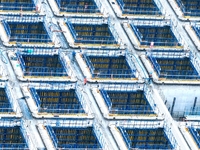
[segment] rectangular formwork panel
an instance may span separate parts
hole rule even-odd
[[[80,24],[72,23],[67,21],[66,23],[74,39],[75,44],[76,43],[91,44],[117,44],[117,42],[112,34],[112,33],[108,24]]]
[[[149,59],[153,65],[154,69],[159,77],[160,78],[167,78],[171,79],[175,78],[180,79],[192,79],[199,78],[199,75],[197,71],[188,57],[182,58],[158,58],[150,56],[149,55]]]
[[[89,68],[92,75],[92,77],[108,78],[112,77],[113,78],[134,78],[135,76],[135,70],[131,69],[131,68],[128,63],[125,56],[113,56],[109,57],[103,56],[91,56],[83,55],[83,57],[88,67]]]
[[[45,43],[52,42],[48,33],[43,23],[44,22],[19,22],[3,21],[3,25],[8,37],[9,37],[9,42],[25,42],[30,43],[28,42],[37,43]]]
[[[16,54],[18,58],[19,62],[20,60],[20,65],[22,69],[24,76],[67,76],[67,69],[63,63],[64,63],[60,57],[59,55],[37,55],[23,54],[21,55],[18,51]]]
[[[31,92],[33,99],[34,99],[39,112],[42,113],[42,112],[53,113],[66,113],[70,114],[81,113],[85,113],[78,97],[75,90],[74,89],[64,90],[52,90],[36,89],[32,87],[31,86],[30,91]]]
[[[93,128],[94,127],[56,127],[46,126],[46,128],[51,138],[56,149],[63,148],[63,149],[67,148],[71,148],[76,149],[76,148],[87,149],[101,149],[101,145],[98,140]]]
[[[145,96],[144,91],[139,90],[137,91],[107,91],[103,89],[100,89],[100,92],[108,108],[109,112],[109,113],[114,114],[154,114],[153,110]]]
[[[161,13],[154,1],[155,0],[117,0],[118,5],[119,5],[122,12],[122,14],[128,14],[145,15],[161,15]]]
[[[60,10],[60,12],[64,12],[79,13],[99,13],[100,11],[97,6],[94,0],[55,0]]]
[[[164,128],[132,128],[118,127],[119,130],[122,135],[123,138],[126,144],[129,149],[133,148],[146,149],[173,149],[173,147],[164,130]]]
[[[0,0],[0,10],[5,11],[31,11],[35,10],[35,5],[33,0]]]
[[[22,131],[20,130],[22,130],[19,126],[9,127],[4,126],[3,128],[1,125],[0,130],[0,148],[3,149],[28,149],[28,147],[24,136],[23,135]]]
[[[138,25],[130,24],[131,27],[133,31],[140,43],[140,45],[146,45],[150,46],[153,41],[154,45],[155,46],[180,46],[180,44],[176,37],[175,36],[169,25],[161,26],[153,26]]]
[[[196,17],[198,16],[199,18],[200,14],[199,9],[200,5],[200,1],[196,0],[189,0],[191,1],[185,0],[176,0],[176,2],[180,8],[184,15],[185,16],[191,16]]]
[[[9,100],[8,94],[6,92],[5,88],[0,88],[0,113],[4,113],[13,112],[13,108],[12,110],[11,104]]]

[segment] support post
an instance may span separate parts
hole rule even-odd
[[[172,115],[175,103],[176,99],[175,97],[174,97],[171,110],[171,115]]]
[[[193,106],[192,111],[194,111],[196,106],[197,98],[198,97],[195,97]]]

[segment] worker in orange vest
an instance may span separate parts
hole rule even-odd
[[[87,82],[87,78],[85,76],[84,80],[84,84],[85,86]]]

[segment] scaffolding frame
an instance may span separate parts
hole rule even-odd
[[[67,0],[63,1],[65,0],[55,0],[60,10],[60,12],[78,13],[99,13],[102,5],[100,1],[98,0],[89,0],[81,1]],[[98,7],[99,5],[99,9]],[[73,4],[70,4],[71,3]]]
[[[177,27],[177,22],[173,22],[172,20],[161,21],[157,21],[147,20],[149,21],[143,20],[130,20],[129,23],[130,26],[139,43],[139,46],[151,46],[151,42],[155,42],[153,43],[153,47],[150,49],[154,49],[158,46],[165,48],[166,47],[172,47],[170,46],[177,48],[175,49],[182,48],[184,44],[184,46],[187,47],[187,43],[185,42],[180,34],[177,30],[176,25]],[[149,33],[153,37],[155,36],[154,40],[156,39],[158,40],[159,39],[163,39],[159,37],[157,38],[157,34],[154,33],[157,31],[156,28],[161,28],[168,27],[170,32],[170,34],[173,38],[172,41],[168,42],[164,41],[152,41],[152,40],[149,41],[145,40],[147,39],[143,40],[143,36],[139,31],[138,33],[139,29],[136,27],[143,27],[150,30],[150,28],[152,28],[152,32],[148,31]],[[163,36],[166,34],[161,34]],[[159,35],[160,33],[160,32],[158,33]],[[140,43],[143,42],[143,44]],[[175,38],[175,42],[174,40]]]
[[[200,38],[200,25],[196,23],[192,23],[191,26],[198,38],[199,40]]]
[[[1,132],[1,137],[2,141],[4,138],[4,142],[0,144],[0,147],[3,149],[14,149],[18,150],[22,149],[27,150],[29,149],[28,139],[27,141],[26,136],[24,132],[24,128],[21,123],[22,123],[22,120],[18,119],[1,119],[0,124],[1,131],[4,133]],[[10,139],[11,141],[9,143],[5,143]],[[12,140],[16,141],[12,143]],[[19,134],[19,137],[15,137],[18,136]],[[18,141],[19,143],[16,142]],[[20,140],[21,138],[21,142]]]
[[[101,146],[100,150],[101,149],[109,150],[108,142],[105,137],[104,133],[101,126],[100,127],[99,123],[94,120],[59,120],[61,121],[58,120],[54,121],[45,121],[44,124],[46,126],[57,127],[61,127],[66,128],[64,127],[70,128],[68,127],[73,128],[88,128],[88,127],[93,129],[93,134],[94,132],[96,137],[98,141],[98,142]]]
[[[2,104],[0,105],[5,107],[3,109],[1,106],[1,110],[0,112],[3,113],[8,113],[12,115],[13,117],[13,115],[18,113],[19,111],[20,113],[20,109],[16,102],[14,97],[13,94],[12,89],[11,91],[11,86],[9,82],[0,82],[1,86],[0,84],[0,90],[1,98],[0,96],[1,101],[4,100],[2,101],[6,100],[6,104],[5,102],[1,102],[0,104]]]
[[[111,114],[116,114],[120,115],[127,114],[141,114],[139,115],[146,114],[152,114],[159,113],[159,110],[156,110],[156,107],[153,96],[152,95],[152,90],[145,85],[141,84],[129,85],[117,84],[119,85],[110,85],[104,86],[106,85],[101,86],[100,84],[99,88],[100,92],[105,102],[108,109],[108,112]],[[128,110],[127,111],[127,107],[121,108],[123,109],[118,108],[114,109],[112,107],[112,103],[111,99],[109,95],[109,92],[115,92],[119,94],[124,93],[128,94],[127,100],[124,94],[122,97],[118,95],[116,98],[118,99],[116,100],[120,100],[120,98],[124,99],[124,97],[127,101],[131,99],[130,94],[136,93],[135,97],[134,98],[136,101],[137,103],[138,99],[138,92],[144,96],[144,101],[146,101],[145,107],[141,106],[141,104],[135,105],[133,103],[134,109],[133,107],[129,107],[132,109]],[[121,102],[123,105],[127,102]],[[127,106],[131,105],[129,104],[127,103]],[[148,108],[150,109],[147,109]]]
[[[58,83],[52,83],[50,84],[32,84],[28,86],[28,87],[33,98],[38,108],[38,112],[41,113],[46,113],[44,112],[50,113],[67,114],[65,113],[76,114],[84,114],[88,112],[88,109],[86,103],[84,99],[84,96],[80,89],[79,89],[80,87],[75,84],[65,84],[61,85]],[[77,104],[76,105],[80,108],[70,108],[72,109],[66,108],[68,109],[62,108],[52,108],[50,103],[48,106],[46,109],[41,107],[41,98],[37,92],[38,91],[42,92],[43,91],[43,97],[44,97],[51,98],[51,95],[50,97],[49,97],[47,93],[45,94],[44,92],[47,91],[47,92],[50,91],[57,93],[58,92],[70,91],[73,90],[75,95],[74,95],[76,99]],[[58,96],[57,99],[58,97],[60,102],[62,97],[63,96]],[[52,97],[53,98],[57,98],[54,96],[52,96]],[[69,97],[67,96],[66,98],[68,99]],[[62,102],[64,106],[65,103]],[[73,103],[72,106],[75,106]],[[54,106],[53,102],[52,105],[53,106]],[[61,94],[60,92],[59,95]],[[50,105],[50,108],[48,108],[49,107]]]
[[[38,55],[31,53],[22,54],[18,51],[17,50],[16,55],[20,63],[21,69],[22,67],[23,75],[26,76],[53,76],[51,77],[58,76],[68,76],[68,69],[65,62],[60,54],[56,54],[52,53],[51,55],[45,54],[47,53]],[[57,62],[53,62],[52,67],[47,67],[50,65],[48,61],[47,63],[47,60],[41,58],[45,57],[48,58],[49,56],[50,62],[51,60],[52,62],[54,57],[54,61],[56,60]],[[37,68],[39,69],[33,68],[38,66],[31,66],[31,64],[32,63],[39,65],[43,64],[44,66],[39,67]],[[26,59],[29,59],[30,58],[29,62],[25,62],[23,56],[28,58]],[[35,62],[34,60],[31,61],[31,57],[35,58]],[[34,70],[33,71],[29,70],[31,71],[26,70],[29,68]],[[56,67],[54,67],[55,64],[53,63],[57,63],[56,65],[59,65]],[[38,60],[36,60],[37,58],[36,56],[41,56],[40,57],[38,57]],[[28,64],[30,65],[30,66],[25,65]],[[57,55],[58,59],[56,57]],[[39,60],[41,61],[38,61]],[[44,68],[46,69],[43,69]]]
[[[12,2],[11,0],[7,0],[6,2],[4,1],[1,2],[0,6],[0,10],[5,11],[26,11],[24,12],[29,11],[35,11],[35,6],[36,8],[34,1],[34,0],[25,1],[17,0]]]
[[[147,2],[138,0],[136,1],[131,1],[117,0],[118,5],[119,5],[122,12],[122,14],[135,15],[161,15],[162,6],[160,2],[158,1],[154,1],[154,0],[150,2],[150,1]]]
[[[185,3],[184,5],[183,0],[175,0],[181,10],[185,17],[190,16],[195,17],[199,17],[200,15],[199,10],[198,12],[198,7],[200,4],[199,2],[194,0],[192,1],[189,2],[191,3]]]
[[[76,41],[83,44],[96,44],[105,45],[112,44],[116,45],[117,44],[121,44],[119,36],[117,32],[114,28],[113,24],[111,23],[111,19],[109,18],[105,20],[99,19],[86,19],[88,18],[82,19],[70,18],[66,18],[65,21],[64,21],[68,28],[74,40],[74,43],[78,43]],[[73,24],[76,25],[83,26],[84,28],[84,25],[90,27],[95,27],[94,29],[95,33],[92,32],[88,29],[82,33],[89,33],[92,34],[88,36],[90,38],[93,36],[92,41],[91,39],[89,39],[87,41],[87,36],[83,37],[78,37],[77,31],[75,29],[73,25]],[[98,26],[101,28],[102,26],[106,26],[108,30],[104,30],[109,33],[109,36],[106,35],[107,37],[111,38],[111,41],[110,41],[107,39],[100,39],[99,41],[98,37],[105,37],[105,35],[104,36],[100,35],[98,36],[94,35],[94,37],[93,34],[98,33],[101,33],[103,30],[100,32],[100,29],[97,33],[96,30],[96,27],[94,26]],[[93,38],[95,39],[96,36],[98,40],[93,40]],[[86,38],[86,41],[84,42],[85,41],[81,42]],[[81,31],[83,31],[82,29]]]
[[[50,36],[49,35],[45,27],[43,22],[39,22],[35,23],[35,22],[30,23],[24,22],[19,24],[18,22],[8,22],[8,25],[11,31],[11,35],[8,35],[8,37],[10,37],[9,41],[12,42],[16,41],[17,42],[35,42],[39,42],[46,43],[51,42]],[[41,33],[37,32],[40,31]],[[5,27],[7,27],[6,25]],[[18,37],[19,35],[19,39]],[[15,38],[16,37],[18,38]]]
[[[167,124],[167,120],[163,121],[137,121],[129,120],[125,120],[125,121],[117,123],[116,127],[119,129],[119,128],[130,129],[136,129],[140,130],[151,129],[157,130],[155,129],[163,129],[163,132],[166,134],[163,136],[169,140],[172,147],[172,149],[176,149],[178,146],[178,144],[172,132],[170,127]],[[126,137],[124,138],[124,135],[122,135],[123,139],[124,139],[127,146],[128,148],[132,148],[130,146],[130,141],[128,140],[126,140]],[[150,135],[145,135],[148,136]],[[147,146],[149,145],[144,145]],[[157,149],[159,148],[158,146]]]
[[[4,41],[4,45],[9,46],[26,47],[34,47],[58,48],[60,47],[57,35],[56,31],[58,30],[58,26],[56,23],[52,23],[52,20],[50,20],[45,16],[36,16],[28,14],[22,15],[24,16],[14,15],[5,15],[7,14],[3,15],[1,21],[5,31],[6,35],[2,40]],[[41,26],[40,24],[42,24],[42,28],[39,30],[43,31],[39,34],[39,33],[36,34],[37,31],[33,25],[33,24],[37,24]],[[17,24],[18,28],[16,28],[17,26],[13,27],[12,32],[10,27],[9,24]],[[26,26],[29,25],[26,30],[23,26]],[[21,25],[23,27],[20,27],[20,23]],[[19,37],[21,38],[19,40],[18,36]],[[33,30],[32,31],[32,26],[33,28]]]
[[[18,47],[14,50],[20,53],[22,55],[28,55],[26,54],[33,55],[58,55],[60,51],[60,49],[58,48],[52,47],[54,48],[50,47],[34,47],[24,46],[26,47],[21,46],[23,47]]]
[[[200,65],[198,60],[196,56],[191,52],[149,52],[151,53],[146,53],[147,56],[153,65],[155,71],[160,78],[167,78],[184,79],[199,79],[200,77],[199,78]],[[184,70],[183,69],[183,73],[191,72],[191,73],[187,75],[178,73],[176,75],[175,73],[179,71],[181,71],[182,72],[181,70],[174,70],[170,71],[166,70],[168,72],[174,74],[161,74],[162,69],[157,59],[163,60],[172,60],[176,61],[181,60],[187,60],[189,64],[188,64],[192,70],[193,71]],[[173,64],[169,64],[167,63],[164,65],[168,66],[172,65],[173,67],[174,62]],[[181,61],[180,64],[177,64],[179,68],[182,66],[182,65]],[[187,65],[186,64],[184,64],[183,62],[183,66]]]
[[[82,56],[88,67],[93,78],[137,78],[138,76],[136,69],[135,64],[131,61],[131,57],[127,54],[129,53],[119,53],[115,55],[114,55],[111,53],[98,53],[98,55],[93,53],[84,53]],[[122,66],[121,60],[125,61],[125,63],[123,63],[123,66],[126,66],[126,69],[120,68],[120,66]],[[119,69],[116,68],[118,65]],[[100,61],[95,61],[97,60],[102,60]],[[122,71],[121,72],[121,73],[118,72]],[[124,73],[122,72],[125,71]]]
[[[187,126],[187,128],[192,136],[198,147],[199,149],[200,147],[200,130],[199,126],[192,123],[192,124]]]

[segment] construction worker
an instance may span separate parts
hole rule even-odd
[[[85,76],[84,80],[84,84],[85,86],[87,82],[87,78]]]

